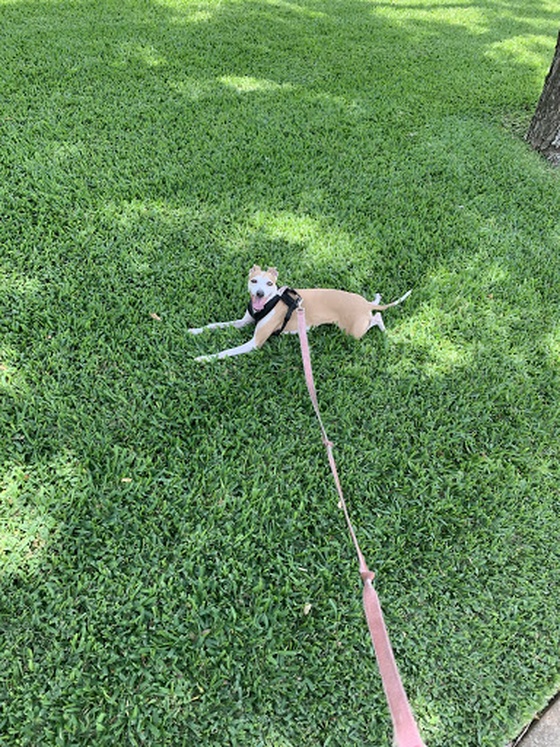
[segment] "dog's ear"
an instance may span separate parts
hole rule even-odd
[[[249,277],[253,277],[252,276],[261,272],[262,272],[261,267],[257,265],[253,265],[249,272]]]
[[[278,272],[277,268],[273,267],[269,267],[267,270],[267,274],[268,274],[272,277],[274,281],[276,281],[278,277]]]

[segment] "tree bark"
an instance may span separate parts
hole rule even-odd
[[[559,33],[553,60],[549,71],[534,115],[529,128],[526,138],[533,147],[556,165],[560,165],[560,33]]]

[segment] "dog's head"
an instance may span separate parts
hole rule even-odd
[[[277,293],[277,285],[278,271],[274,268],[270,267],[265,271],[261,269],[258,265],[254,265],[249,272],[248,287],[251,298],[252,307],[254,311],[259,311],[264,307],[268,300]]]

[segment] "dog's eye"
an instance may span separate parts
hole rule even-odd
[[[254,278],[249,281],[254,284],[257,283],[257,280]]]
[[[273,285],[272,281],[268,281],[267,284],[267,286],[271,286]]]

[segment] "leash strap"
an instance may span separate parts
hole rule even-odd
[[[359,545],[349,514],[343,493],[333,453],[333,444],[328,438],[321,416],[313,377],[306,325],[304,308],[300,305],[297,310],[298,328],[305,377],[308,390],[320,427],[332,474],[350,535],[358,558],[361,578],[363,582],[363,602],[366,619],[373,644],[385,694],[393,723],[394,741],[396,747],[425,747],[421,737],[404,688],[400,676],[384,620],[379,599],[373,584],[374,574],[368,567]]]

